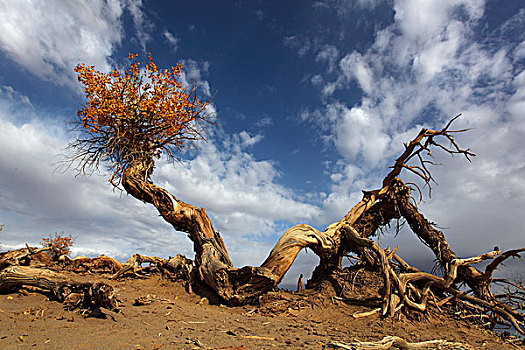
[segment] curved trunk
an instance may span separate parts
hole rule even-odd
[[[234,305],[250,302],[256,299],[262,294],[276,287],[290,267],[301,249],[308,246],[317,252],[331,250],[333,245],[330,235],[319,231],[307,225],[296,225],[285,232],[261,267],[252,267],[234,268],[224,243],[219,232],[214,229],[212,224],[204,209],[195,207],[176,198],[167,191],[153,184],[149,178],[152,172],[153,166],[153,160],[134,161],[123,173],[122,184],[126,191],[134,197],[155,206],[163,218],[173,226],[176,230],[188,233],[194,244],[196,273],[198,277],[202,281],[228,303]]]
[[[354,244],[341,229],[341,223],[345,222],[346,217],[352,218],[348,213],[342,221],[327,227],[337,226],[338,230],[338,234],[331,234],[335,237],[334,242],[336,242],[334,249],[318,254],[320,257],[320,261],[318,265],[314,270],[311,278],[307,284],[308,288],[322,286],[324,281],[329,280],[337,280],[341,267],[342,257],[350,252],[357,253],[362,260],[371,265],[375,265],[374,258],[367,249],[361,246]],[[393,201],[389,200],[381,200],[376,202],[366,210],[361,212],[351,225],[362,237],[366,238],[375,235],[377,230],[382,226],[387,224],[392,220],[401,217]],[[362,202],[366,202],[368,198],[366,192]],[[334,281],[337,283],[332,283],[333,287],[338,287],[339,282]]]
[[[455,255],[448,245],[442,233],[434,228],[418,211],[410,201],[410,190],[397,177],[403,168],[415,173],[428,183],[432,178],[419,153],[433,145],[439,145],[442,149],[449,150],[434,141],[434,137],[443,136],[453,141],[448,131],[451,121],[444,129],[437,131],[424,129],[410,142],[405,145],[405,150],[397,159],[392,169],[383,180],[381,189],[363,192],[363,198],[339,221],[330,225],[321,232],[307,225],[297,225],[285,232],[261,267],[246,266],[240,269],[234,267],[219,232],[215,230],[204,209],[192,206],[174,197],[167,191],[153,184],[149,178],[154,168],[154,163],[152,159],[133,161],[122,173],[122,184],[128,193],[145,202],[153,204],[164,219],[179,231],[187,232],[194,244],[196,275],[209,287],[230,304],[239,304],[251,301],[276,286],[290,267],[301,249],[309,246],[320,258],[320,264],[315,270],[310,285],[328,278],[340,269],[342,256],[351,251],[357,252],[364,259],[373,261],[373,257],[365,247],[356,244],[344,228],[350,226],[362,237],[368,237],[374,234],[379,227],[401,216],[406,218],[414,232],[431,248],[442,265],[446,268]],[[474,281],[477,270],[465,267],[459,274],[467,281]],[[410,166],[406,163],[416,155],[420,159],[422,166]],[[456,148],[448,152],[472,155],[468,150],[461,150],[457,144],[453,143]]]

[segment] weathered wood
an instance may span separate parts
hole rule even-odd
[[[276,287],[295,259],[300,250],[307,246],[316,251],[324,251],[330,249],[332,244],[331,237],[332,231],[321,232],[307,225],[297,225],[288,230],[279,241],[261,267],[248,266],[236,269],[231,261],[219,232],[214,229],[212,224],[204,209],[195,207],[179,200],[163,189],[153,184],[148,177],[153,166],[152,161],[137,161],[123,172],[122,183],[127,192],[136,198],[155,206],[163,218],[179,231],[187,232],[194,244],[196,275],[201,280],[227,302],[233,305],[254,301],[262,294]]]
[[[153,267],[161,274],[165,277],[170,279],[179,280],[190,283],[192,282],[193,261],[184,257],[185,256],[179,254],[175,257],[171,257],[168,259],[141,255],[137,253],[132,256],[126,263],[120,265],[120,269],[111,276],[111,279],[117,279],[124,276],[129,273],[135,276],[144,273],[151,273]],[[148,262],[149,266],[145,267],[141,265]]]
[[[62,255],[59,259],[60,266],[66,270],[77,272],[107,273],[115,273],[123,268],[122,264],[115,259],[104,255],[95,258],[79,257],[72,259],[65,255]]]
[[[399,188],[406,189],[397,177],[404,168],[415,173],[428,183],[433,179],[423,160],[420,167],[407,165],[412,158],[417,157],[422,160],[420,153],[428,150],[433,144],[451,153],[460,153],[467,157],[475,155],[467,150],[462,150],[454,141],[449,130],[450,123],[441,130],[433,130],[423,129],[411,142],[406,144],[405,151],[397,158],[393,167],[384,179],[380,189],[364,192],[363,198],[339,221],[330,225],[321,232],[307,225],[297,225],[286,231],[260,267],[249,266],[239,269],[234,267],[219,232],[215,230],[204,209],[195,207],[178,199],[167,191],[153,184],[150,178],[154,168],[154,158],[141,158],[131,161],[122,173],[122,185],[127,192],[136,198],[154,205],[162,217],[178,231],[187,232],[194,244],[196,276],[228,303],[235,304],[247,302],[272,289],[279,283],[292,264],[301,249],[309,247],[320,257],[320,265],[315,269],[313,280],[324,280],[333,271],[340,269],[342,255],[350,251],[357,251],[362,258],[370,258],[370,246],[356,244],[356,240],[348,235],[347,225],[361,228],[360,237],[367,237],[373,234],[377,228],[400,216],[395,195]],[[445,137],[453,145],[452,149],[442,146],[434,139],[439,136]],[[450,249],[450,259],[444,259],[449,262],[455,257]],[[390,278],[385,273],[385,282]]]
[[[38,256],[50,249],[50,247],[46,247],[38,249],[27,246],[24,248],[2,252],[0,254],[0,271],[8,267],[13,266],[28,266],[31,262],[33,256]]]
[[[279,278],[277,283],[279,283],[294,261],[298,254],[303,248],[310,247],[319,254],[323,251],[329,251],[332,247],[331,235],[327,232],[321,232],[310,226],[306,225],[296,225],[285,232],[273,248],[268,257],[261,266],[268,269]]]
[[[346,343],[334,341],[330,342],[330,345],[335,348],[339,348],[351,350],[383,350],[395,348],[406,350],[431,349],[467,350],[472,349],[469,345],[455,342],[450,342],[443,340],[434,340],[419,342],[408,342],[402,338],[395,336],[387,336],[379,341],[371,341],[365,342],[355,341],[351,343]]]
[[[5,293],[26,286],[36,287],[49,295],[56,300],[64,302],[66,306],[73,308],[92,309],[103,307],[110,310],[118,310],[118,303],[112,287],[104,283],[98,282],[86,282],[75,280],[65,275],[46,269],[36,268],[21,266],[13,266],[5,269],[0,273],[0,292]]]

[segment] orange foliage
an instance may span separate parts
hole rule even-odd
[[[57,256],[57,258],[62,255],[69,255],[71,252],[70,248],[72,247],[74,242],[74,238],[70,235],[65,236],[65,232],[57,233],[55,231],[54,237],[50,234],[48,238],[42,238],[42,247],[51,247],[53,251],[52,254]]]
[[[92,157],[91,162],[97,165],[101,161],[111,161],[115,176],[134,159],[156,156],[160,157],[163,152],[172,158],[176,152],[190,145],[196,140],[201,138],[201,121],[206,120],[208,102],[199,100],[196,96],[196,88],[189,89],[182,86],[180,79],[182,65],[178,64],[170,69],[159,70],[149,53],[144,69],[140,69],[140,62],[136,61],[138,55],[129,54],[130,65],[123,73],[117,70],[107,73],[97,71],[94,66],[80,64],[75,67],[79,82],[83,85],[86,98],[86,105],[78,111],[79,122],[89,136],[72,147],[86,151]]]

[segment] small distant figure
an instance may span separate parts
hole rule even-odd
[[[303,274],[300,274],[298,281],[297,288],[297,292],[302,292],[303,290]]]

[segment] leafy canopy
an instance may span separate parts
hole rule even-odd
[[[184,87],[180,79],[183,66],[179,64],[169,69],[159,70],[150,53],[143,67],[136,59],[138,55],[129,53],[129,66],[122,72],[117,70],[107,73],[97,71],[94,66],[87,66],[83,63],[76,66],[75,70],[86,97],[86,103],[77,113],[76,129],[81,131],[81,136],[68,146],[75,151],[68,161],[79,163],[77,169],[84,174],[88,168],[98,169],[102,161],[113,171],[110,182],[117,187],[124,170],[134,161],[150,161],[155,157],[160,158],[163,154],[172,160],[183,149],[193,146],[195,141],[203,138],[203,121],[207,121],[212,117],[208,112],[209,101],[202,101],[197,98],[196,87]]]

